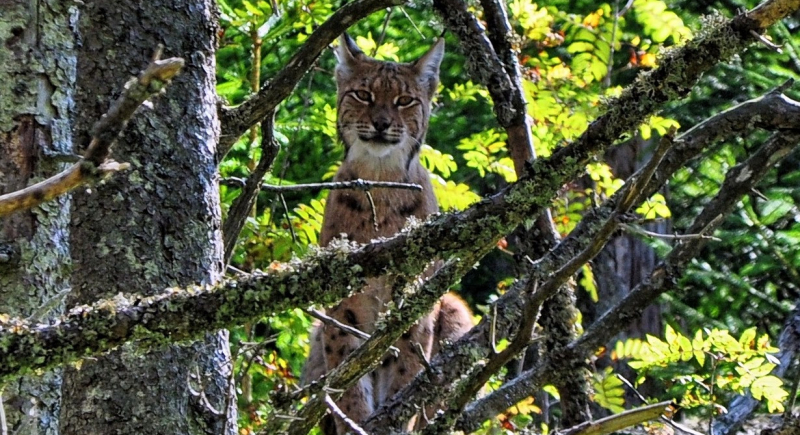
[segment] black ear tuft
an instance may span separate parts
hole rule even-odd
[[[343,33],[339,39],[339,45],[335,48],[334,52],[337,58],[338,62],[336,69],[337,77],[341,75],[346,76],[351,73],[355,66],[365,55],[361,49],[357,46],[355,42],[347,33]]]
[[[424,83],[429,89],[429,95],[432,96],[438,85],[439,70],[444,54],[444,38],[438,38],[436,42],[430,50],[413,64],[417,70],[420,83]]]

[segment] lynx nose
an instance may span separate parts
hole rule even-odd
[[[388,118],[384,117],[379,117],[375,119],[373,119],[373,125],[375,129],[379,132],[383,132],[387,130],[390,126],[391,122]]]

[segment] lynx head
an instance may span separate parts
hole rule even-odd
[[[338,64],[335,72],[338,90],[338,116],[337,125],[340,137],[346,148],[345,161],[361,161],[368,164],[376,164],[387,169],[407,167],[417,154],[427,131],[431,100],[437,88],[439,68],[444,52],[443,39],[439,39],[424,56],[412,63],[399,63],[379,61],[364,54],[350,37],[345,34],[340,38],[336,53]]]

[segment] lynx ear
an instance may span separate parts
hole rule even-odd
[[[339,45],[335,48],[334,52],[338,61],[336,69],[336,74],[337,78],[350,75],[355,67],[365,56],[365,55],[358,47],[355,42],[347,33],[343,33],[339,39]]]
[[[418,72],[418,79],[421,84],[428,88],[429,96],[432,96],[438,85],[439,70],[444,54],[444,38],[439,38],[430,50],[413,64]]]

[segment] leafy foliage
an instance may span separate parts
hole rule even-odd
[[[646,377],[659,379],[672,379],[672,385],[668,387],[668,393],[679,401],[679,405],[686,408],[706,407],[733,393],[742,394],[749,390],[755,399],[763,401],[770,412],[783,412],[783,402],[788,396],[779,377],[769,374],[778,362],[773,354],[779,350],[771,346],[767,334],[757,336],[756,328],[749,328],[742,333],[738,340],[725,330],[713,329],[709,331],[697,330],[692,338],[685,336],[668,325],[663,340],[648,334],[646,340],[630,339],[624,342],[618,342],[614,350],[613,359],[628,359],[628,365],[638,371],[637,384],[643,382]]]
[[[594,400],[597,404],[614,413],[618,413],[624,411],[624,393],[623,382],[615,375],[610,367],[606,367],[602,372],[594,373],[592,385],[595,392]]]

